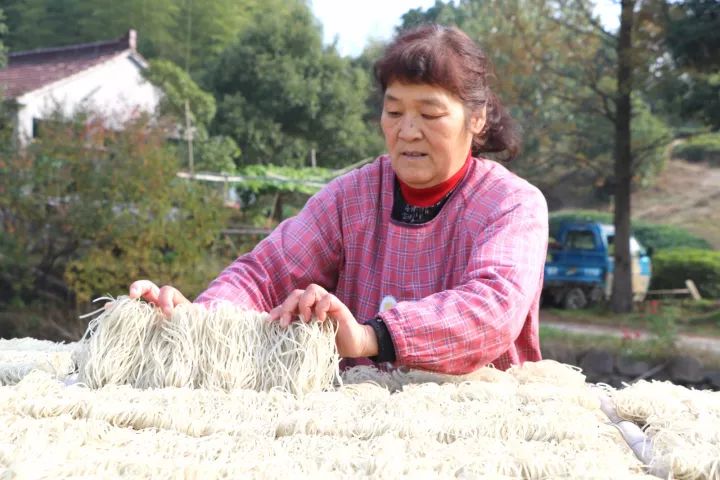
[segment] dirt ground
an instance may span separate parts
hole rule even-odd
[[[689,163],[679,160],[670,160],[656,181],[654,186],[634,193],[632,199],[633,218],[659,223],[665,223],[682,227],[705,239],[716,249],[720,249],[720,168],[712,168],[704,164]]]

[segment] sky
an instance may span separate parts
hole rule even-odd
[[[313,12],[323,25],[324,43],[329,44],[337,39],[339,52],[343,55],[350,56],[356,56],[360,54],[368,41],[372,39],[378,39],[385,40],[391,37],[403,14],[413,8],[421,8],[426,9],[434,5],[435,0],[311,0]],[[600,16],[603,23],[608,29],[616,29],[618,24],[619,6],[612,0],[597,0],[595,12]]]

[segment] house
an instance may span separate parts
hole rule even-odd
[[[59,111],[67,116],[79,111],[96,112],[109,120],[111,128],[142,112],[154,112],[160,100],[160,91],[142,78],[142,71],[148,67],[147,61],[136,51],[137,37],[135,30],[130,30],[125,36],[115,40],[10,53],[7,66],[0,70],[0,90],[4,100],[4,107],[14,125],[15,138],[24,144],[37,135],[37,126],[46,116]]]

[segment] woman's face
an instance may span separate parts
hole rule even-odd
[[[473,135],[481,131],[484,124],[484,112],[471,114],[468,123],[461,100],[442,88],[425,84],[406,84],[394,81],[386,89],[381,119],[381,123],[393,170],[404,183],[415,188],[425,188],[434,186],[450,178],[463,166],[469,152]]]

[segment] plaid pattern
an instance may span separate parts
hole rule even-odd
[[[490,363],[502,369],[527,360],[540,360],[538,313],[548,235],[547,204],[539,190],[491,160],[473,159],[469,170],[437,217],[423,225],[407,225],[391,220],[394,175],[388,157],[384,155],[371,164],[340,177],[310,199],[298,216],[284,221],[250,253],[237,258],[195,301],[208,304],[221,299],[266,311],[281,303],[293,289],[316,283],[331,291],[348,306],[360,322],[377,316],[381,300],[391,294],[400,303],[380,315],[391,333],[399,365],[456,374],[466,373]]]

